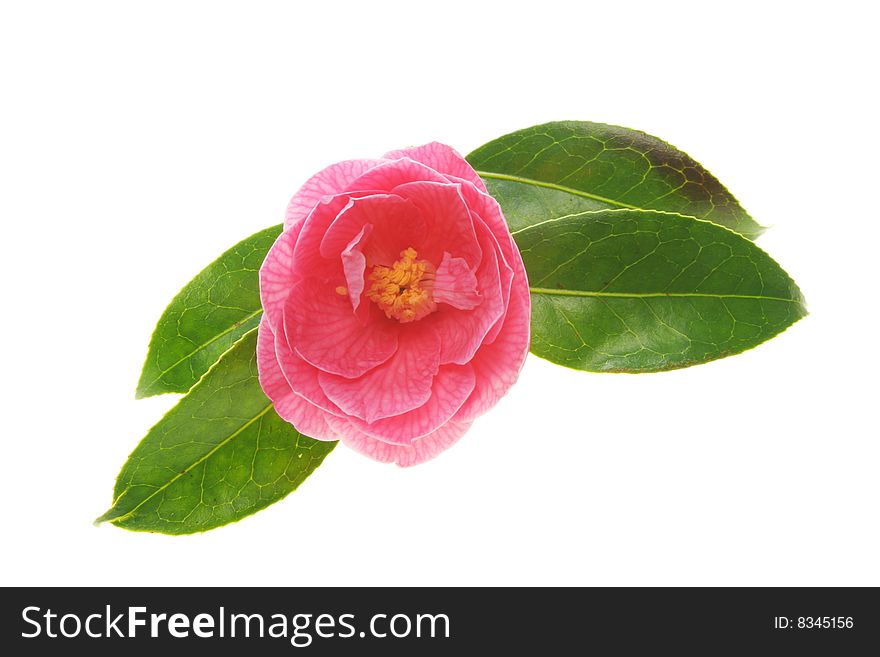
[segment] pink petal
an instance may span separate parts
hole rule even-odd
[[[387,211],[395,214],[408,211],[414,212],[414,207],[399,196],[385,193],[378,193],[358,198],[350,198],[346,204],[326,227],[320,241],[319,252],[323,258],[335,258],[342,250],[364,226],[370,224],[376,213],[369,214],[367,209],[377,207],[380,213],[383,208]]]
[[[345,278],[347,283],[346,292],[354,311],[358,309],[365,284],[366,260],[362,250],[363,244],[372,230],[372,225],[368,224],[362,227],[360,231],[343,250],[341,256]]]
[[[335,426],[344,444],[366,456],[385,463],[394,462],[403,467],[414,466],[433,458],[456,443],[469,428],[471,423],[450,421],[429,434],[416,440],[410,445],[392,445],[373,438],[359,431],[343,420],[335,421]]]
[[[340,195],[323,197],[306,219],[295,225],[301,230],[293,252],[293,270],[299,279],[310,277],[336,279],[335,286],[344,284],[344,275],[340,255],[342,249],[357,233],[359,226],[331,257],[323,257],[319,248],[328,228],[353,201],[349,193]]]
[[[442,183],[449,182],[442,174],[425,165],[409,159],[399,159],[397,160],[384,160],[378,165],[358,177],[351,185],[353,189],[362,189],[381,190],[389,192],[393,191],[395,187],[408,182],[423,181],[430,181]]]
[[[365,304],[363,313],[355,314],[347,297],[337,294],[335,282],[310,277],[299,282],[291,292],[284,310],[285,329],[291,345],[302,358],[319,369],[350,378],[357,377],[389,359],[397,349],[397,322],[388,322],[374,304]]]
[[[321,241],[320,252],[325,257],[335,257],[341,250],[364,225],[372,226],[369,238],[364,244],[362,250],[367,258],[367,265],[379,264],[390,265],[400,257],[400,252],[407,248],[421,243],[425,237],[426,226],[417,207],[407,200],[392,194],[374,194],[351,200],[328,227]]]
[[[369,423],[355,417],[350,417],[349,421],[363,433],[386,442],[397,444],[411,444],[413,440],[432,432],[447,422],[465,402],[475,386],[475,377],[470,365],[442,365],[434,377],[430,397],[424,404],[408,412],[385,418]]]
[[[504,311],[485,335],[483,339],[483,344],[489,344],[495,340],[504,320],[508,308],[511,289],[515,275],[515,271],[511,265],[504,248],[504,244],[513,243],[512,237],[508,234],[506,239],[499,240],[480,216],[475,213],[474,217],[475,225],[482,228],[481,235],[490,239],[494,247],[494,252],[497,256],[499,265],[499,276],[502,304]],[[519,268],[525,278],[521,257],[517,248],[513,254],[518,262]]]
[[[493,343],[482,345],[470,362],[474,370],[476,378],[474,391],[455,416],[456,421],[471,421],[493,407],[517,380],[529,349],[530,331],[530,299],[528,285],[520,259],[519,269],[514,279],[509,305],[501,330]]]
[[[452,257],[449,253],[445,252],[442,261],[435,274],[434,286],[432,291],[434,300],[439,303],[445,303],[461,310],[469,310],[481,303],[481,297],[477,290],[477,278],[464,259]]]
[[[526,276],[522,263],[521,254],[512,237],[500,206],[492,196],[470,185],[464,184],[462,188],[462,194],[466,199],[472,211],[479,216],[474,217],[475,226],[480,225],[481,221],[490,230],[494,237],[501,254],[502,270],[501,282],[505,308],[507,307],[510,293],[511,270],[516,272],[515,276]],[[490,343],[495,339],[500,327],[500,322],[490,330],[483,342]]]
[[[471,310],[464,311],[448,306],[442,306],[434,313],[420,321],[429,323],[440,333],[442,346],[441,355],[441,363],[456,363],[461,364],[469,362],[494,324],[503,316],[504,310],[497,251],[492,236],[482,229],[478,237],[483,249],[482,263],[476,272],[477,288],[481,297],[481,303]]]
[[[326,396],[318,382],[318,370],[312,365],[304,360],[290,345],[287,338],[287,331],[282,327],[275,336],[275,354],[280,368],[284,377],[292,390],[316,407],[330,414],[341,416],[345,414]]]
[[[350,379],[322,372],[318,376],[319,384],[329,399],[335,403],[344,413],[355,416],[370,423],[382,418],[401,414],[423,405],[431,397],[433,379],[440,366],[440,340],[436,332],[413,325],[402,331],[398,337],[398,350],[392,358],[358,378]]]
[[[446,250],[456,257],[465,259],[470,267],[475,268],[480,264],[482,255],[471,216],[462,194],[460,184],[442,183],[419,181],[402,184],[395,188],[395,193],[409,200],[420,210],[427,229],[426,239],[416,248],[420,257],[432,262],[435,267],[439,265]]]
[[[402,158],[408,158],[427,165],[438,172],[454,176],[469,181],[482,191],[486,191],[485,184],[476,172],[464,158],[456,151],[447,145],[437,142],[433,142],[420,146],[388,152],[384,157],[392,160]]]
[[[368,159],[342,161],[332,165],[321,171],[308,180],[292,198],[287,208],[284,225],[286,230],[305,218],[320,201],[325,196],[338,194],[350,190],[351,183],[360,176],[382,162],[382,160]]]
[[[332,430],[326,420],[326,414],[294,392],[281,372],[275,353],[275,337],[268,322],[264,317],[258,329],[257,360],[260,385],[273,404],[276,411],[281,418],[291,423],[299,432],[319,440],[337,440],[338,436]]]
[[[280,235],[270,249],[261,266],[259,274],[261,302],[264,310],[264,315],[272,326],[280,327],[283,309],[292,287],[298,279],[294,272],[293,259],[294,249],[299,237],[303,224],[301,222]]]
[[[289,395],[274,403],[274,408],[280,417],[291,424],[302,434],[315,440],[328,441],[334,441],[339,440],[339,436],[327,421],[327,414],[303,398],[293,392]]]
[[[510,231],[501,208],[496,199],[484,191],[467,184],[461,184],[461,193],[470,209],[478,213],[496,237],[500,243],[510,240]],[[514,243],[510,241],[510,248],[504,247],[505,258],[512,261],[513,251],[516,247]]]
[[[259,379],[261,387],[268,397],[274,402],[288,394],[292,394],[292,390],[283,375],[278,364],[274,348],[275,336],[265,316],[261,320],[258,330],[258,336],[256,353]]]

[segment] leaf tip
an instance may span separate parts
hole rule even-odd
[[[137,384],[134,397],[137,400],[156,395],[162,391],[156,389],[157,379],[150,380],[148,376],[145,368],[140,377]]]
[[[93,521],[93,526],[98,527],[107,522],[114,523],[126,514],[119,512],[116,502],[118,502],[118,497],[112,506],[104,513]]]
[[[751,237],[753,240],[759,237],[772,228],[772,226],[764,226],[756,222],[754,227],[751,232]]]

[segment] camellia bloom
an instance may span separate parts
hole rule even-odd
[[[455,443],[477,417],[493,406],[517,379],[529,346],[530,297],[523,263],[499,206],[471,166],[450,147],[436,143],[388,153],[383,159],[343,161],[319,172],[302,187],[288,205],[284,230],[267,255],[259,275],[264,316],[259,328],[258,359],[260,382],[279,415],[307,435],[320,440],[338,440],[377,460],[408,466],[425,461]]]

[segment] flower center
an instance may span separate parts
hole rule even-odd
[[[383,310],[387,317],[406,323],[421,319],[436,310],[436,304],[433,299],[432,291],[434,280],[435,269],[428,261],[418,259],[416,250],[410,247],[400,253],[400,258],[389,267],[381,265],[373,266],[368,276],[367,296]]]

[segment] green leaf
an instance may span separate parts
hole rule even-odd
[[[774,336],[807,314],[804,300],[796,284],[765,252],[737,233],[707,221],[655,211],[604,210],[554,218],[514,232],[527,269],[532,301],[532,352],[545,359],[577,369],[600,372],[650,372],[685,367],[742,352]]]
[[[283,228],[279,225],[261,231],[238,243],[209,265],[182,289],[165,310],[154,331],[136,393],[137,398],[170,392],[187,392],[222,354],[248,331],[258,325],[262,311],[259,293],[258,270],[269,249]]]
[[[283,498],[309,476],[337,443],[314,440],[301,434],[278,416],[259,385],[256,364],[256,330],[252,330],[237,342],[180,402],[152,428],[130,456],[117,478],[112,508],[95,522],[107,521],[130,530],[182,534],[204,531],[241,519]]]
[[[692,216],[725,226],[753,239],[763,231],[718,180],[691,157],[659,139],[636,130],[592,122],[565,121],[543,124],[508,134],[486,144],[466,157],[486,183],[489,191],[500,203],[512,230],[518,230],[546,218],[593,210],[621,208],[658,210]]]

